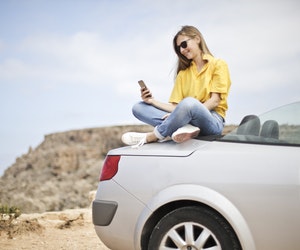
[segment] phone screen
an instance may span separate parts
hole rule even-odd
[[[142,80],[138,81],[138,82],[141,88],[146,88],[147,89],[146,85],[143,80]]]

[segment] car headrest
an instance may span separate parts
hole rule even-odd
[[[248,115],[244,117],[239,125],[238,129],[237,130],[237,134],[242,135],[253,135],[258,136],[260,131],[260,119],[255,115]]]
[[[277,121],[273,120],[268,120],[263,123],[263,124],[260,135],[263,137],[277,139],[279,139],[279,126]]]

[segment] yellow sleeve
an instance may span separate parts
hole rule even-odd
[[[221,95],[221,99],[227,98],[225,97],[227,96],[231,83],[230,76],[227,63],[223,60],[219,59],[220,60],[217,60],[215,68],[213,75],[212,80],[211,92],[220,93]]]
[[[181,71],[180,71],[177,76],[175,82],[173,89],[170,96],[169,101],[171,103],[177,103],[177,104],[184,98],[183,95],[182,86],[182,82]]]

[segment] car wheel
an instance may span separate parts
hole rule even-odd
[[[184,207],[174,210],[163,217],[154,228],[149,240],[148,250],[178,249],[183,250],[198,250],[202,249],[227,250],[240,250],[242,249],[235,233],[227,221],[220,215],[216,212],[208,208],[192,206],[190,207]]]

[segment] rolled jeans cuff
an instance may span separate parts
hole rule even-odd
[[[157,125],[154,129],[154,133],[156,137],[160,140],[163,140],[165,137],[161,135],[157,129]]]

